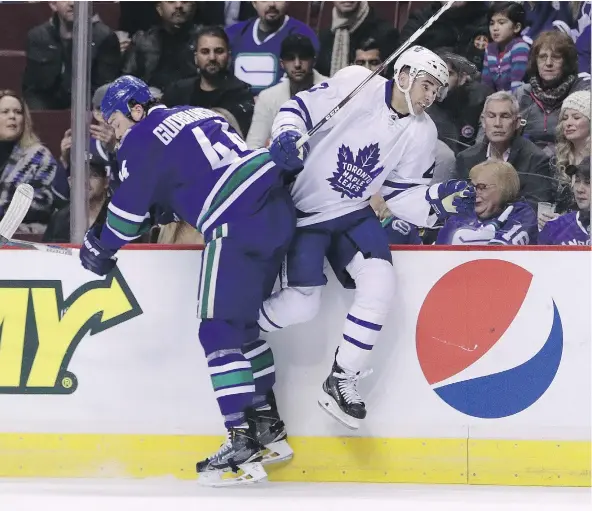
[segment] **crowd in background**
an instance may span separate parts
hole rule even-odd
[[[478,201],[474,219],[459,219],[467,225],[490,217],[503,218],[503,212],[519,202],[525,209],[524,220],[532,223],[531,235],[509,236],[506,243],[590,245],[590,33],[591,1],[579,2],[456,2],[416,42],[438,53],[450,68],[449,89],[428,110],[440,136],[433,182],[455,178],[471,180],[477,189]],[[332,2],[330,25],[318,31],[288,14],[291,2],[120,2],[119,26],[107,26],[98,15],[93,15],[90,52],[92,107],[88,197],[90,222],[101,221],[105,203],[119,179],[115,135],[99,114],[100,102],[110,82],[124,73],[141,77],[166,106],[193,105],[213,109],[227,119],[252,149],[268,145],[272,123],[282,104],[295,94],[327,79],[347,65],[359,65],[374,70],[440,8],[443,2],[415,2],[400,30],[376,13],[371,2]],[[69,109],[72,95],[72,47],[74,2],[36,2],[39,9],[46,9],[49,21],[29,29],[26,40],[26,64],[22,78],[22,90],[5,90],[0,73],[0,216],[5,210],[18,184],[28,181],[35,190],[34,204],[19,231],[52,242],[69,242],[70,223],[69,193],[71,130],[64,132],[58,152],[52,153],[35,134],[30,111]],[[444,228],[419,229],[392,216],[379,196],[371,201],[394,243],[456,243],[454,237],[443,236]],[[160,227],[140,240],[167,243],[200,243],[200,234],[183,223]],[[327,2],[307,2],[309,9],[322,9]],[[389,67],[381,74],[390,79]]]

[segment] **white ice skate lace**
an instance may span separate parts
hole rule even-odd
[[[339,389],[347,404],[355,404],[364,403],[357,389],[357,385],[359,380],[366,377],[372,373],[372,369],[366,370],[368,371],[355,373],[344,370],[342,373],[334,372],[333,375],[340,380],[338,384]]]

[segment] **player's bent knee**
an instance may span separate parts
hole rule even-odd
[[[358,260],[352,269],[353,273],[348,269],[356,284],[355,302],[358,306],[385,314],[390,310],[395,293],[395,276],[392,264],[388,261],[376,258],[362,259]]]
[[[294,308],[294,312],[298,317],[298,322],[306,322],[312,320],[317,314],[320,308],[321,304],[322,291],[323,287],[320,286],[316,287],[299,287],[287,288],[286,291],[290,291],[292,299],[292,304]]]

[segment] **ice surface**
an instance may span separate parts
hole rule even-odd
[[[6,479],[0,480],[0,510],[21,511],[158,511],[192,511],[203,510],[266,511],[315,510],[362,511],[388,510],[399,511],[434,510],[469,511],[484,510],[559,511],[592,510],[592,494],[590,488],[547,488],[401,485],[387,484],[313,483],[264,483],[251,486],[220,489],[201,488],[193,481],[181,481],[165,478],[139,480],[116,480]]]

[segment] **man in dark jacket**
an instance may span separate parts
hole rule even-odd
[[[555,202],[557,186],[556,181],[553,177],[548,156],[533,143],[518,134],[520,125],[519,108],[517,100],[508,91],[499,91],[487,97],[483,110],[482,119],[485,135],[484,140],[458,154],[456,160],[456,179],[467,179],[470,171],[474,166],[487,160],[503,160],[512,164],[517,171],[520,179],[520,194],[537,210],[537,202]]]
[[[184,105],[190,105],[208,108],[219,108],[228,111],[236,120],[244,138],[248,132],[250,126],[254,108],[254,100],[249,85],[233,76],[229,70],[229,40],[227,34],[220,26],[203,27],[197,34],[196,43],[195,63],[199,71],[199,76],[184,79],[174,83],[165,89],[162,102],[169,107]]]
[[[438,129],[438,138],[448,145],[455,155],[474,144],[479,130],[481,116],[486,98],[495,91],[491,88],[477,80],[479,74],[476,67],[464,57],[445,51],[438,51],[439,56],[446,62],[449,72],[449,78],[447,95],[442,101],[438,100],[431,105],[427,111]]]
[[[49,21],[30,30],[28,34],[26,52],[27,60],[23,80],[23,93],[30,110],[60,110],[70,108],[72,92],[72,45],[74,10],[74,2],[49,2],[53,15]],[[119,42],[114,32],[95,15],[92,19],[92,43],[90,56],[91,66],[91,93],[104,84],[112,81],[120,75],[121,67],[121,60]]]
[[[451,8],[444,12],[440,18],[420,36],[414,44],[423,46],[433,51],[441,47],[449,47],[454,53],[464,56],[481,70],[483,63],[484,52],[488,44],[489,32],[487,14],[490,2],[470,1],[472,2],[458,1],[453,4]],[[400,38],[401,43],[408,39],[447,2],[425,2],[426,6],[411,12],[408,20],[401,31]]]
[[[332,24],[331,28],[321,31],[319,35],[320,50],[315,68],[323,75],[330,77],[338,71],[354,62],[356,49],[361,47],[362,42],[372,37],[377,41],[380,46],[382,55],[389,56],[399,44],[399,34],[392,24],[378,18],[367,2],[333,2],[334,6],[332,14]]]
[[[152,27],[147,31],[139,31],[135,33],[129,46],[124,55],[123,74],[130,74],[140,78],[147,83],[162,90],[171,82],[185,78],[196,76],[197,72],[194,60],[196,34],[199,27],[193,22],[195,2],[156,2],[156,9],[160,19],[160,23]]]

